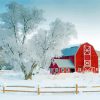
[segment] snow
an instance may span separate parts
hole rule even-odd
[[[56,62],[58,66],[65,68],[67,67],[68,68],[75,68],[74,65],[71,60],[67,59],[54,59],[54,62]],[[67,65],[69,66],[66,66]]]
[[[23,73],[15,72],[17,71],[0,71],[0,84],[13,85],[29,85],[33,86],[33,85],[37,86],[35,85],[46,86],[72,86],[74,85],[75,87],[75,84],[86,86],[99,85],[100,83],[100,74],[87,73],[69,73],[63,74],[65,73],[55,75],[51,75],[48,70],[47,72],[45,69],[42,69],[38,74],[34,75],[33,76],[33,80],[23,80],[24,78]]]
[[[78,73],[68,73],[66,74],[50,75],[48,70],[47,72],[45,69],[41,69],[43,70],[40,70],[39,74],[37,74],[33,76],[33,80],[23,80],[23,74],[15,71],[0,71],[0,90],[2,90],[4,85],[7,90],[15,90],[32,91],[37,91],[38,87],[38,86],[40,87],[40,91],[71,91],[75,91],[75,88],[43,88],[46,87],[75,87],[77,83],[79,87],[80,86],[86,86],[86,88],[78,88],[79,92],[77,95],[74,93],[40,93],[40,95],[39,96],[37,92],[36,93],[30,92],[8,92],[2,93],[4,92],[0,91],[0,100],[11,100],[15,99],[16,100],[20,100],[24,99],[25,100],[30,99],[30,100],[34,99],[39,100],[44,99],[42,100],[52,99],[56,99],[61,100],[62,98],[64,99],[77,100],[75,99],[80,100],[81,97],[81,100],[87,99],[85,100],[91,100],[98,96],[99,99],[100,93],[100,92],[87,93],[81,92],[84,91],[99,91],[100,89],[100,88],[92,88],[92,86],[100,86],[100,74],[86,73],[82,74]],[[8,86],[30,86],[35,87],[35,88],[15,87],[6,87]]]
[[[14,100],[12,99],[17,100],[53,100],[57,99],[58,100],[63,100],[61,99],[65,100],[63,99],[67,100],[65,99],[69,100],[67,99],[72,100],[94,100],[95,98],[98,100],[99,100],[100,96],[100,95],[96,94],[86,94],[72,95],[67,95],[67,94],[63,96],[56,95],[50,96],[38,95],[40,96],[28,95],[24,95],[20,94],[22,95],[18,94],[16,95],[12,94],[14,95],[10,94],[0,94],[0,100]],[[97,96],[99,98],[96,98]]]
[[[0,79],[15,80],[17,79],[18,80],[25,78],[24,77],[22,72],[18,72],[11,70],[1,70],[0,73]]]

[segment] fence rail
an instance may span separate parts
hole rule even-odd
[[[64,93],[62,94],[67,93],[65,94],[69,93],[78,94],[80,92],[84,92],[82,93],[87,92],[85,93],[90,92],[99,92],[100,94],[100,86],[93,86],[89,87],[89,90],[87,86],[78,86],[78,84],[74,85],[76,86],[71,86],[67,87],[69,86],[63,87],[43,87],[37,86],[39,87],[29,86],[1,86],[0,92],[6,93],[9,92],[27,92],[31,93],[29,92],[36,93],[39,95],[43,93],[55,93],[53,94],[58,93]],[[99,89],[97,90],[90,90],[92,89]],[[65,90],[60,90],[62,89],[63,89]],[[59,90],[57,90],[58,88]],[[52,90],[53,89],[55,90]],[[84,90],[81,90],[82,89]]]

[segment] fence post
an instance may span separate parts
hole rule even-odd
[[[40,94],[40,88],[38,84],[38,91],[37,92],[39,96]]]
[[[78,94],[78,84],[76,84],[76,94]]]
[[[5,93],[5,86],[3,86],[3,93]]]

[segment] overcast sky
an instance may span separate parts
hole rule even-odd
[[[78,34],[78,38],[76,39],[72,39],[70,42],[70,44],[76,44],[81,43],[88,42],[94,46],[97,50],[100,50],[100,0],[12,0],[25,5],[28,7],[35,7],[43,9],[45,12],[45,17],[47,18],[47,22],[44,25],[44,27],[47,27],[48,23],[55,19],[55,18],[59,18],[63,20],[64,21],[68,21],[73,23],[76,27]],[[2,12],[6,11],[5,6],[5,4],[9,3],[10,0],[0,0],[0,12]]]

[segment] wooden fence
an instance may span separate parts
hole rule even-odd
[[[28,86],[1,86],[0,89],[1,87],[0,92],[4,93],[9,92],[28,92],[37,93],[39,95],[43,93],[54,93],[52,94],[57,93],[64,93],[62,94],[67,93],[65,94],[69,93],[78,94],[80,92],[100,92],[100,86],[92,86],[88,88],[91,89],[96,89],[94,90],[90,90],[86,89],[89,87],[85,86],[78,86],[78,84],[75,84],[77,85],[70,87],[72,86],[64,87],[40,87],[38,84],[38,87]],[[58,88],[59,91],[57,91]],[[63,89],[65,90],[60,90]],[[53,89],[55,90],[52,90]]]

